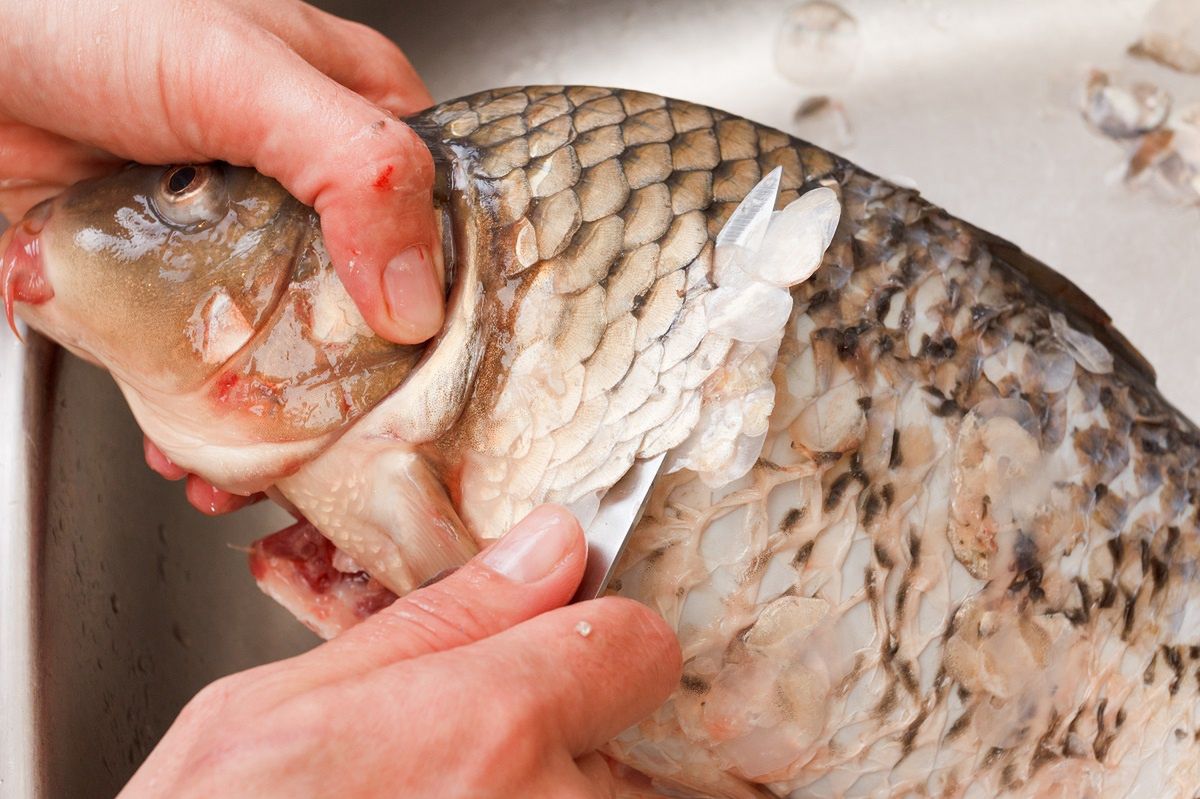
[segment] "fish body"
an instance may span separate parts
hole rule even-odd
[[[259,177],[221,171],[225,210],[197,224],[160,224],[172,172],[134,170],[78,188],[13,236],[5,263],[6,297],[32,325],[112,370],[144,428],[176,462],[228,488],[270,491],[337,546],[332,549],[303,525],[257,545],[251,559],[261,585],[327,636],[470,556],[540,501],[567,501],[582,514],[639,457],[671,450],[675,466],[660,478],[609,589],[652,606],[678,631],[686,666],[678,691],[651,717],[611,742],[608,752],[673,794],[713,797],[1195,797],[1200,790],[1200,596],[1196,428],[1157,394],[1152,370],[1078,288],[1016,248],[830,153],[734,115],[653,95],[585,86],[500,89],[440,105],[409,120],[435,154],[450,290],[447,328],[426,348],[393,347],[373,337],[332,275],[312,214]],[[756,303],[719,236],[743,197],[776,169],[780,209],[808,208],[787,239],[790,257],[754,260],[764,282],[776,263],[790,265],[786,308],[767,290]],[[78,318],[109,295],[148,329],[139,341],[111,319]],[[146,302],[170,280],[187,287],[168,312],[154,314]],[[175,347],[170,360],[141,354],[154,330]],[[754,310],[721,328],[725,295]],[[137,280],[104,277],[113,262],[144,269]],[[778,329],[747,324],[785,308]],[[824,192],[835,198],[841,217],[821,210]]]

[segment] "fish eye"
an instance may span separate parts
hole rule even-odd
[[[218,169],[208,165],[178,165],[166,169],[161,176],[152,197],[154,211],[168,225],[189,230],[198,230],[216,223],[226,215],[228,205],[224,182]]]

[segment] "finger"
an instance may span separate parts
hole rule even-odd
[[[433,335],[442,326],[444,296],[432,208],[433,167],[430,152],[410,128],[364,98],[317,71],[282,42],[242,41],[244,34],[217,31],[220,41],[207,46],[221,62],[182,60],[164,67],[169,84],[193,87],[189,95],[165,108],[172,128],[199,158],[251,165],[280,181],[291,193],[318,211],[327,247],[340,277],[371,327],[386,338],[402,343],[416,343]],[[231,95],[226,82],[211,79],[213,74],[240,75],[239,91]]]
[[[0,119],[0,214],[11,221],[17,220],[32,206],[79,180],[111,171],[119,166],[120,161],[111,155],[28,125]]]
[[[0,173],[7,179],[18,179],[44,183],[70,184],[80,179],[111,171],[121,164],[121,160],[103,151],[23,123],[0,119]]]
[[[165,453],[145,435],[143,441],[145,460],[150,468],[164,478],[171,481],[177,481],[187,476],[187,471],[173,463]]]
[[[242,9],[255,23],[276,34],[306,61],[337,82],[397,115],[406,115],[432,105],[432,97],[404,54],[392,41],[370,27],[335,16],[307,4],[288,1],[282,4],[254,2]]]
[[[189,503],[198,510],[207,515],[221,515],[233,512],[261,500],[262,494],[247,496],[238,495],[223,490],[216,487],[194,474],[188,474],[185,492]]]
[[[577,766],[588,788],[594,792],[595,796],[604,799],[613,799],[616,795],[616,784],[612,770],[607,759],[598,752],[593,751],[585,754],[576,759]]]
[[[619,597],[609,597],[554,610],[479,642],[384,669],[399,681],[414,680],[414,666],[420,667],[416,678],[489,686],[481,695],[496,695],[500,724],[512,727],[506,733],[533,736],[547,746],[562,745],[575,757],[597,748],[650,713],[666,699],[678,683],[681,670],[680,650],[672,631],[660,617],[641,604]]]
[[[443,580],[408,594],[372,617],[303,657],[326,682],[373,670],[387,664],[469,644],[495,634],[568,601],[579,583],[587,551],[577,520],[561,506],[545,505],[534,510],[494,545]]]
[[[26,183],[21,181],[0,178],[0,215],[10,224],[14,224],[22,218],[28,210],[44,200],[54,197],[66,188],[65,184]]]

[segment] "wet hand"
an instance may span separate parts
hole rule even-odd
[[[30,3],[23,0],[0,0],[0,28],[6,32],[0,62],[7,83],[0,97],[0,214],[15,221],[34,205],[79,180],[115,170],[127,160],[160,163],[218,160],[252,166],[276,179],[320,213],[325,240],[341,278],[371,326],[384,337],[403,343],[423,341],[440,329],[444,308],[431,201],[432,164],[429,152],[410,129],[393,118],[426,107],[432,99],[403,54],[381,34],[293,0],[228,0],[201,4],[170,0],[97,4],[70,0]],[[147,459],[152,468],[171,479],[187,478],[188,501],[207,514],[229,512],[253,501],[216,488],[174,466],[147,441]]]
[[[443,581],[412,593],[341,636],[301,656],[225,678],[208,687],[188,705],[121,795],[126,799],[167,796],[281,797],[304,796],[577,799],[615,796],[617,777],[595,749],[653,710],[674,689],[680,674],[679,649],[665,622],[641,604],[612,597],[565,607],[584,570],[585,546],[577,522],[562,508],[544,505],[518,524],[506,537]]]
[[[326,244],[340,276],[371,326],[384,337],[406,344],[426,340],[441,327],[444,309],[431,197],[433,174],[431,155],[413,131],[393,117],[425,108],[432,99],[402,53],[388,39],[366,27],[327,14],[296,0],[218,0],[202,3],[173,0],[98,3],[75,0],[0,0],[0,28],[5,34],[0,59],[6,90],[0,94],[0,214],[14,221],[35,204],[80,179],[115,170],[124,162],[170,163],[218,160],[257,167],[320,213]]]

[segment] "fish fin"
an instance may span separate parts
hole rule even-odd
[[[1103,344],[1141,378],[1153,386],[1156,382],[1156,372],[1146,357],[1122,334],[1114,327],[1111,317],[1087,294],[1069,279],[1024,251],[1016,245],[996,235],[972,226],[982,243],[986,244],[993,256],[1024,276],[1035,289],[1058,305],[1070,320]]]
[[[353,430],[295,474],[278,481],[277,486],[288,501],[342,552],[394,593],[403,596],[446,569],[461,566],[480,549],[459,518],[440,475],[424,454],[398,440]]]
[[[396,595],[364,572],[344,570],[353,563],[339,556],[337,548],[308,521],[301,519],[297,523],[254,542],[248,553],[250,570],[260,590],[278,602],[309,629],[324,639],[330,639],[395,601]]]

